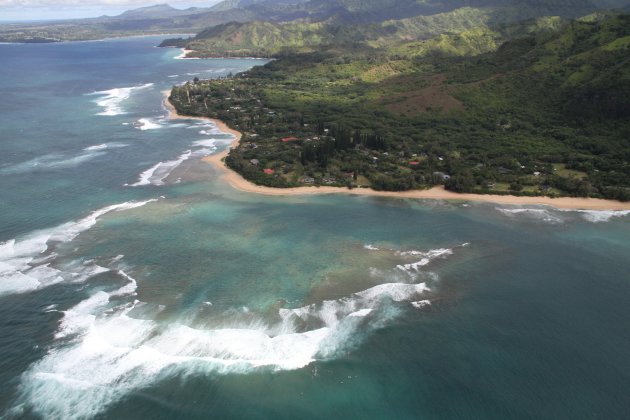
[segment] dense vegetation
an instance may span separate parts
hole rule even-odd
[[[256,183],[275,186],[322,184],[393,190],[404,190],[440,184],[458,192],[569,195],[630,199],[630,17],[621,15],[594,15],[574,21],[545,18],[518,24],[473,27],[424,39],[404,40],[397,36],[364,39],[353,43],[320,45],[316,50],[305,52],[277,52],[275,61],[234,77],[213,81],[196,81],[173,89],[171,101],[181,113],[218,117],[245,134],[241,143],[227,158],[228,165]],[[400,21],[387,24],[400,27]]]
[[[168,4],[137,9],[118,16],[62,22],[0,25],[0,41],[49,42],[138,34],[201,31],[193,38],[168,40],[162,45],[190,48],[199,56],[268,56],[277,60],[238,76],[216,81],[195,81],[173,89],[171,100],[180,112],[221,118],[245,134],[241,145],[230,153],[226,163],[249,179],[265,185],[282,186],[321,184],[401,190],[444,184],[451,190],[519,194],[561,194],[629,199],[630,19],[626,15],[592,14],[577,20],[565,20],[606,8],[629,9],[630,0],[226,0],[210,8],[173,9]]]
[[[408,17],[396,20],[387,19],[373,23],[354,23],[353,19],[337,15],[323,21],[311,21],[297,20],[279,23],[270,21],[230,22],[207,29],[188,39],[171,39],[163,41],[162,46],[184,47],[193,50],[192,55],[204,57],[231,56],[246,56],[268,57],[282,54],[312,52],[331,46],[352,46],[361,45],[376,48],[388,47],[393,44],[411,40],[425,40],[438,36],[446,37],[459,36],[484,45],[477,47],[476,53],[482,47],[496,49],[495,41],[519,35],[527,29],[514,24],[533,18],[550,15],[559,16],[575,16],[593,8],[580,0],[568,2],[560,1],[543,2],[532,0],[518,2],[490,0],[483,3],[496,5],[484,7],[465,7],[429,15],[415,15],[411,13]],[[435,3],[445,9],[448,4],[462,3],[453,1]],[[361,3],[363,10],[371,3]],[[403,0],[395,0],[396,3],[410,3]]]
[[[0,42],[48,42],[95,39],[118,36],[148,34],[196,33],[208,28],[231,22],[257,22],[253,28],[261,22],[271,23],[290,22],[305,24],[324,23],[331,28],[346,28],[350,25],[378,25],[388,20],[430,15],[452,11],[463,7],[500,9],[504,20],[549,15],[576,17],[604,8],[617,8],[628,7],[630,0],[414,0],[226,0],[208,8],[190,8],[183,10],[176,9],[164,4],[132,10],[117,16],[103,16],[99,18],[30,23],[0,24]],[[274,30],[282,32],[282,26],[276,26]],[[266,28],[260,26],[263,36]],[[356,26],[351,30],[357,30],[361,26]]]

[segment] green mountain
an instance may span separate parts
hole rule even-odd
[[[240,146],[231,152],[226,162],[245,177],[260,184],[282,187],[316,183],[393,190],[420,188],[443,183],[452,190],[485,193],[576,195],[630,199],[630,32],[630,15],[594,15],[571,21],[549,16],[497,27],[490,34],[484,26],[422,39],[392,41],[379,46],[364,42],[347,45],[331,44],[307,53],[286,53],[270,64],[230,79],[194,83],[174,88],[170,100],[182,113],[220,118],[245,134]],[[273,176],[262,171],[263,167],[275,170]],[[296,138],[283,143],[282,138]]]
[[[448,36],[468,31],[484,44],[494,48],[504,40],[521,34],[508,32],[514,23],[545,16],[577,17],[598,9],[590,0],[527,0],[523,1],[505,0],[480,0],[472,1],[450,0],[431,2],[416,0],[359,1],[355,0],[312,0],[292,7],[301,7],[313,11],[317,7],[324,7],[327,18],[323,20],[301,19],[288,22],[266,21],[232,22],[214,27],[201,32],[191,39],[176,39],[164,41],[163,46],[178,46],[194,50],[198,56],[274,56],[291,52],[308,52],[324,46],[337,45],[367,44],[372,47],[379,47],[402,41],[417,41],[440,35]],[[464,4],[476,4],[475,8],[470,6],[455,8]],[[391,19],[397,16],[406,16],[402,18]]]
[[[494,18],[507,22],[526,19],[530,17],[556,15],[566,17],[576,17],[604,8],[622,8],[630,5],[630,0],[406,0],[227,0],[209,8],[192,8],[180,10],[164,4],[131,10],[118,16],[105,16],[98,18],[42,23],[0,25],[0,41],[19,42],[33,42],[94,39],[112,36],[182,32],[182,33],[199,32],[205,29],[232,22],[259,22],[272,23],[278,27],[243,28],[243,36],[236,34],[235,38],[241,45],[235,46],[234,50],[245,50],[274,52],[283,49],[294,40],[299,44],[310,45],[317,42],[305,38],[317,38],[325,41],[331,37],[337,37],[337,31],[350,25],[353,32],[364,26],[377,25],[389,20],[403,20],[416,17],[449,13],[464,8],[487,10],[493,8],[502,11]],[[301,28],[285,27],[279,24],[306,24],[323,22],[330,26],[328,34],[325,27],[317,36],[305,33],[302,37],[296,34]],[[278,41],[282,46],[275,47],[271,44]],[[313,28],[305,27],[305,32],[312,32]],[[224,34],[222,38],[227,39],[228,34]],[[261,39],[263,45],[256,44]]]
[[[116,17],[116,19],[136,20],[145,19],[165,19],[179,16],[183,16],[202,13],[208,10],[206,9],[192,8],[184,10],[174,8],[167,4],[161,4],[159,5],[149,6],[127,11]]]
[[[311,0],[224,0],[211,7],[211,10],[217,11],[222,10],[222,11],[239,8],[242,9],[247,8],[252,6],[267,5],[267,6],[271,5],[282,6],[295,5],[307,2]]]

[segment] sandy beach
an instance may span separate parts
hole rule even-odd
[[[187,56],[195,51],[183,48],[179,48],[181,51],[180,55],[179,55],[174,58],[179,59],[188,59],[193,58]]]
[[[588,210],[630,210],[630,202],[624,202],[594,198],[568,197],[553,198],[541,196],[537,197],[528,197],[504,195],[457,193],[446,190],[443,186],[438,186],[425,190],[413,190],[396,192],[386,191],[378,191],[367,188],[356,188],[352,189],[326,186],[314,187],[274,188],[253,184],[226,166],[223,159],[228,155],[230,148],[235,147],[240,141],[242,134],[228,126],[222,121],[206,117],[192,117],[179,115],[168,99],[170,92],[166,90],[164,104],[168,111],[170,119],[188,119],[209,120],[216,124],[220,131],[234,135],[234,139],[229,148],[217,154],[206,157],[202,159],[222,171],[222,179],[237,190],[245,192],[272,196],[329,194],[338,193],[354,195],[402,198],[486,202],[510,205],[543,205],[563,209]]]

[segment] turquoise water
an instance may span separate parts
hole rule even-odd
[[[54,45],[1,45],[0,90],[4,99],[0,117],[0,301],[0,412],[6,418],[424,418],[625,418],[630,410],[627,394],[630,387],[630,278],[630,219],[625,212],[582,212],[477,204],[345,196],[265,197],[235,191],[218,179],[217,171],[199,159],[221,149],[231,139],[207,122],[165,119],[161,91],[193,77],[217,77],[262,63],[254,60],[176,60],[179,51],[153,48],[158,38],[133,39]]]

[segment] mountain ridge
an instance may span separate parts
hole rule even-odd
[[[167,3],[130,10],[117,16],[106,16],[98,18],[58,21],[58,22],[0,25],[0,42],[48,42],[95,39],[116,36],[147,34],[200,32],[211,27],[232,22],[243,22],[258,21],[272,23],[315,23],[327,21],[341,26],[378,24],[388,20],[400,20],[404,18],[450,12],[463,7],[483,8],[492,7],[509,7],[524,10],[540,16],[554,14],[566,17],[577,17],[603,8],[614,7],[619,8],[630,7],[630,0],[527,0],[523,1],[509,0],[442,0],[429,2],[422,0],[265,0],[228,0],[208,8],[175,9]]]
[[[463,32],[378,47],[351,45],[321,46],[310,52],[279,54],[277,60],[230,79],[190,83],[172,90],[171,101],[181,114],[219,118],[244,134],[240,146],[232,150],[225,163],[252,182],[275,187],[307,185],[367,186],[381,190],[407,190],[443,184],[452,191],[499,194],[588,196],[630,200],[630,145],[627,140],[630,129],[630,61],[627,54],[630,44],[630,15],[598,13],[575,20],[544,17],[502,28],[511,38],[502,40],[475,28]],[[287,144],[281,141],[283,137],[297,139]]]

